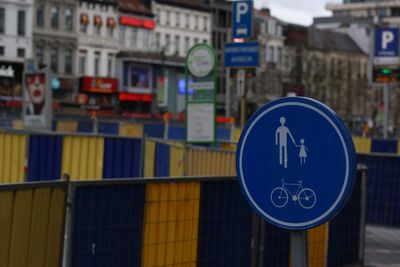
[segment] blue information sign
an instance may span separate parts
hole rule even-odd
[[[374,65],[390,65],[399,63],[399,28],[375,28],[374,55]]]
[[[232,34],[232,38],[250,38],[252,35],[252,17],[253,5],[253,1],[237,1],[233,3],[233,13]]]
[[[259,64],[259,46],[258,42],[247,42],[243,43],[226,43],[224,53],[224,63],[226,67],[234,68],[257,67]]]
[[[269,222],[284,229],[301,230],[312,228],[325,222],[334,216],[342,207],[351,193],[356,169],[356,155],[351,135],[336,113],[322,103],[308,98],[298,97],[287,97],[269,103],[256,112],[247,123],[240,137],[236,160],[238,178],[243,192],[253,209]]]

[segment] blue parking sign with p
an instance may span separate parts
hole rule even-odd
[[[235,38],[250,38],[252,35],[252,22],[253,2],[251,1],[238,1],[233,3],[233,22],[232,37]]]
[[[397,28],[377,28],[375,34],[375,56],[398,56],[398,50],[399,29]]]

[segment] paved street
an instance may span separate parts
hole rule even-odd
[[[366,236],[365,259],[365,266],[370,267],[400,267],[400,228],[391,228],[387,227],[377,226],[368,225],[366,229]]]

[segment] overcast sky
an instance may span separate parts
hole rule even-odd
[[[326,3],[341,3],[343,0],[253,0],[256,8],[266,7],[270,7],[272,15],[286,22],[288,22],[305,25],[311,25],[313,17],[324,16],[329,16],[330,12],[325,10]]]

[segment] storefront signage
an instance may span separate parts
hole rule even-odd
[[[118,90],[118,79],[108,78],[87,77],[83,77],[81,81],[81,91],[85,92],[102,93],[116,93]]]
[[[0,69],[0,76],[5,77],[14,77],[14,70],[11,65],[7,67],[5,66],[1,66]]]
[[[148,29],[152,30],[155,28],[155,24],[152,20],[136,18],[134,17],[125,16],[121,16],[120,19],[120,24],[122,25],[136,27]]]
[[[52,112],[52,99],[51,80],[49,72],[25,73],[24,76],[24,88],[23,93],[24,97],[22,114],[24,119],[24,127],[30,129],[44,129],[51,130]]]

